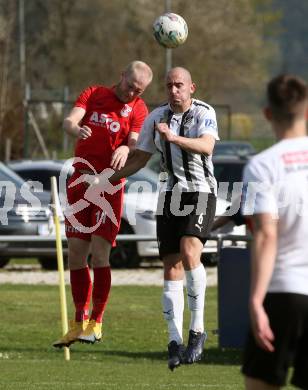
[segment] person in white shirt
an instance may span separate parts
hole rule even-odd
[[[143,167],[157,149],[161,153],[162,181],[157,214],[157,231],[160,255],[164,265],[164,286],[162,302],[164,316],[168,324],[169,338],[168,350],[169,356],[168,367],[172,370],[184,363],[191,364],[201,359],[206,337],[204,326],[204,306],[206,283],[206,272],[200,260],[202,250],[215,216],[217,185],[213,172],[212,155],[215,142],[218,138],[216,115],[214,109],[209,105],[192,97],[196,87],[188,70],[177,66],[168,72],[166,79],[168,102],[152,111],[146,119],[133,157],[127,161],[126,166],[112,177],[113,181],[130,175]],[[184,304],[183,281],[186,275],[188,304],[191,314],[191,318],[188,344],[186,350],[183,344],[183,320]]]
[[[244,171],[244,203],[242,207],[243,214],[252,218],[253,232],[250,307],[251,327],[244,353],[242,372],[245,376],[246,390],[273,390],[285,385],[289,367],[294,366],[292,384],[301,389],[308,389],[308,172],[308,140],[306,126],[308,107],[308,99],[307,84],[298,77],[291,75],[280,75],[269,82],[267,89],[268,104],[264,114],[271,124],[277,139],[276,144],[252,158]]]

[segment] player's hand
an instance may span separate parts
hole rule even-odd
[[[129,152],[129,147],[125,145],[122,145],[115,150],[112,155],[110,164],[111,168],[115,170],[119,170],[124,167],[125,164],[127,160]]]
[[[164,140],[171,142],[173,142],[175,138],[175,136],[170,129],[166,123],[158,123],[154,126],[156,126],[157,132],[158,130],[160,134]]]
[[[92,134],[92,132],[91,128],[88,128],[90,127],[83,125],[85,126],[80,127],[78,134],[78,138],[81,139],[85,139],[89,138]]]
[[[274,339],[274,335],[270,325],[268,316],[264,309],[263,305],[256,306],[252,306],[250,311],[252,328],[253,333],[256,341],[259,346],[266,351],[270,352],[274,352],[274,344],[273,346]]]

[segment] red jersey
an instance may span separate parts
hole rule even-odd
[[[138,97],[131,102],[127,103],[121,102],[117,97],[113,88],[107,88],[103,86],[91,86],[84,90],[80,95],[75,103],[75,107],[81,107],[87,111],[81,122],[81,126],[85,125],[91,128],[92,134],[88,139],[78,139],[75,150],[75,157],[80,157],[86,160],[93,165],[97,172],[100,172],[106,168],[110,167],[111,156],[115,149],[122,145],[127,145],[129,132],[140,132],[143,123],[148,111],[144,101]],[[81,168],[90,168],[78,163],[74,167]]]

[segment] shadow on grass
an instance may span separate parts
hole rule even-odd
[[[242,360],[242,350],[238,349],[230,349],[212,348],[208,348],[210,349],[205,349],[204,356],[202,360],[202,363],[206,364],[221,365],[237,365],[241,364]]]
[[[242,354],[241,350],[229,349],[210,348],[205,350],[204,355],[202,359],[201,364],[224,365],[237,365],[241,364],[241,358]],[[154,351],[150,352],[142,351],[132,351],[110,350],[103,350],[97,351],[89,351],[89,353],[104,356],[114,356],[132,359],[139,359],[162,360],[167,360],[167,351]],[[73,354],[84,354],[85,352],[80,350],[76,350]]]

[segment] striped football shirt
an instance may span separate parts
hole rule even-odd
[[[217,194],[217,184],[213,172],[213,166],[211,156],[191,152],[184,150],[177,145],[163,140],[158,131],[155,130],[155,123],[167,123],[172,132],[177,135],[190,138],[198,138],[205,134],[209,134],[219,141],[215,110],[209,105],[197,99],[192,99],[192,103],[189,109],[183,113],[173,113],[168,103],[158,107],[149,114],[144,123],[137,144],[137,149],[153,154],[158,150],[161,155],[161,191],[171,191],[176,184],[180,191],[193,192],[204,192]]]

